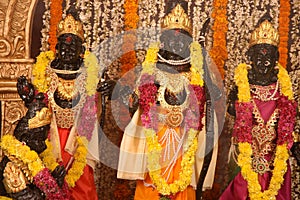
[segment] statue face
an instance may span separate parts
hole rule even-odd
[[[170,30],[164,30],[160,38],[161,42],[163,45],[162,49],[164,52],[163,51],[164,56],[163,57],[170,60],[180,60],[185,58],[189,56],[190,52],[189,49],[189,45],[190,45],[192,41],[192,37],[185,31],[181,29],[174,29]]]
[[[264,85],[268,85],[277,81],[277,75],[278,71],[279,70],[275,69],[276,65],[276,61],[278,61],[278,52],[277,47],[267,44],[257,44],[259,45],[255,45],[249,49],[248,54],[250,57],[250,61],[252,62],[251,66],[253,67],[249,70],[249,81],[251,84]]]
[[[66,63],[70,64],[78,62],[78,60],[80,57],[80,55],[84,53],[84,52],[81,39],[77,36],[72,34],[62,34],[58,39],[58,43],[56,47],[57,55],[57,56],[62,63]],[[71,69],[67,69],[65,70],[69,70]]]

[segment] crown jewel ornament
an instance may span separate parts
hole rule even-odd
[[[266,20],[262,22],[258,28],[257,28],[252,32],[249,44],[250,47],[257,44],[268,44],[276,46],[278,46],[279,42],[279,36],[278,32],[272,25],[268,20]]]
[[[66,18],[59,23],[57,29],[57,37],[62,36],[60,35],[70,33],[76,35],[82,39],[83,41],[84,39],[84,33],[82,23],[81,25],[80,21],[76,21],[72,15],[70,14],[68,14]]]
[[[185,11],[180,4],[177,4],[175,8],[166,16],[164,18],[162,21],[161,26],[161,28],[170,29],[182,29],[186,31],[192,35],[192,27],[191,22],[188,16],[185,12]]]

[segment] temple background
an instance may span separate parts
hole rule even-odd
[[[134,81],[134,68],[140,66],[149,43],[158,39],[159,27],[159,21],[166,11],[166,1],[160,0],[123,0],[119,1],[113,0],[108,1],[100,0],[83,0],[79,1],[69,0],[1,0],[0,5],[0,71],[1,135],[11,134],[18,120],[25,114],[26,110],[22,102],[17,95],[16,84],[17,77],[24,75],[31,78],[31,69],[39,53],[53,48],[55,44],[55,33],[53,27],[65,14],[69,6],[73,4],[81,8],[80,17],[84,25],[87,49],[93,51],[98,57],[102,69],[108,68],[110,78],[118,80],[126,74],[122,81]],[[283,0],[257,0],[253,1],[233,0],[214,0],[210,1],[198,0],[188,0],[189,4],[188,13],[192,20],[194,29],[194,39],[199,40],[199,31],[206,20],[210,18],[209,28],[205,38],[206,49],[209,53],[211,59],[219,70],[218,74],[222,77],[226,96],[233,85],[233,72],[238,63],[246,61],[245,53],[248,44],[249,34],[254,28],[259,20],[268,10],[273,19],[272,23],[280,32],[280,63],[287,68],[291,77],[296,99],[299,103],[300,87],[300,1],[296,0],[287,1]],[[134,181],[116,180],[116,170],[111,168],[118,158],[118,152],[110,148],[112,143],[119,147],[124,128],[130,119],[124,107],[116,101],[112,106],[111,101],[107,101],[106,105],[105,124],[103,130],[108,140],[101,142],[101,159],[106,160],[109,166],[100,163],[96,171],[99,199],[132,199],[135,185]],[[227,163],[227,156],[229,149],[233,119],[226,114],[223,131],[220,137],[219,147],[223,149],[219,153],[215,183],[213,189],[205,192],[204,199],[217,199],[226,186],[232,175],[232,165]],[[299,172],[297,178],[293,178],[294,199],[300,199]],[[118,116],[111,114],[119,112]]]

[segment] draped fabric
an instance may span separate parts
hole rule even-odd
[[[232,200],[230,199],[239,200],[244,200],[249,199],[248,195],[247,182],[243,177],[240,171],[223,193],[220,198],[220,200]],[[265,101],[261,101],[257,99],[254,99],[254,103],[255,103],[258,109],[260,115],[266,124],[270,119],[274,112],[277,106],[277,101],[275,100]],[[276,197],[276,200],[291,200],[291,172],[290,167],[288,162],[288,168],[286,173],[284,176],[284,181]],[[266,191],[269,187],[270,181],[272,177],[272,171],[268,171],[262,174],[258,174],[258,180],[261,186],[262,191]],[[269,154],[265,155],[265,159],[269,161],[275,152],[270,152]],[[278,91],[275,96],[276,97],[280,96]],[[274,143],[277,141],[275,140],[272,142]],[[272,89],[271,92],[275,92]]]
[[[120,155],[118,169],[118,178],[124,179],[137,180],[137,183],[135,195],[135,200],[158,200],[159,196],[158,191],[151,186],[152,182],[148,172],[147,171],[147,156],[146,139],[144,135],[144,130],[140,118],[140,109],[138,109],[134,115],[131,121],[125,130],[120,149]],[[198,149],[195,156],[195,163],[193,167],[193,174],[190,186],[187,187],[184,191],[177,193],[175,199],[178,200],[191,200],[195,199],[195,191],[200,172],[203,164],[205,145],[205,125],[198,136]],[[181,161],[182,157],[178,156],[173,168],[168,169],[162,177],[166,178],[168,183],[172,183],[174,180],[178,180],[180,169],[181,171]],[[217,143],[214,148],[213,157],[203,187],[207,189],[211,188],[214,180],[215,168],[217,153]],[[159,141],[163,136],[167,130],[167,126],[159,124],[157,135]],[[174,129],[178,135],[183,136],[184,132],[183,128],[178,127]],[[167,163],[166,165],[161,162],[162,171],[166,170]],[[217,133],[215,136],[215,141],[217,141]],[[215,124],[215,130],[217,130],[217,124]],[[162,147],[166,146],[161,143]],[[165,148],[163,148],[163,153]]]
[[[75,187],[70,189],[71,191],[71,195],[73,200],[86,200],[87,198],[90,200],[97,200],[98,198],[96,190],[96,188],[94,180],[94,174],[92,166],[86,165],[83,172],[82,176],[76,181],[76,183]],[[71,131],[70,129],[62,128],[58,128],[58,131],[60,140],[61,150],[61,154],[62,162],[64,166],[69,168],[72,166],[69,163],[72,157],[70,153],[65,150],[65,147],[69,137],[69,135]]]

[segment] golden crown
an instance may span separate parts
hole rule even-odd
[[[161,27],[167,29],[182,29],[186,31],[192,35],[192,26],[188,16],[183,9],[180,4],[176,4],[178,5],[166,16],[165,16],[163,20],[162,19]]]
[[[52,114],[49,108],[44,107],[39,111],[37,111],[35,117],[29,119],[28,123],[29,129],[31,129],[41,127],[50,124],[51,120]]]
[[[57,37],[58,37],[63,34],[70,33],[79,36],[83,41],[84,39],[84,33],[82,23],[81,25],[80,21],[76,21],[72,15],[70,13],[65,19],[59,22],[57,29]]]
[[[276,46],[278,46],[279,42],[279,35],[277,31],[268,20],[266,20],[262,22],[258,28],[257,28],[252,32],[249,44],[250,47],[256,44],[268,44]]]

